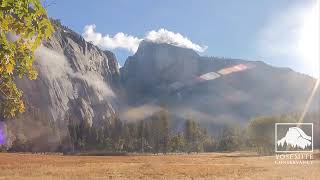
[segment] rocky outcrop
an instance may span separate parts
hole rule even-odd
[[[7,130],[10,137],[7,141],[8,146],[17,139],[22,139],[31,141],[35,138],[35,134],[39,133],[36,137],[47,136],[56,141],[61,141],[60,134],[65,134],[69,121],[84,121],[91,126],[98,126],[110,120],[118,108],[117,90],[119,87],[119,75],[118,63],[113,53],[109,51],[102,51],[97,47],[87,42],[79,35],[66,27],[62,26],[58,21],[53,21],[55,29],[53,36],[42,45],[36,52],[36,57],[35,66],[39,73],[38,78],[33,81],[23,79],[17,81],[18,87],[23,90],[26,104],[28,109],[22,114],[15,119],[6,121]],[[48,129],[48,128],[56,131],[42,131],[42,129]]]
[[[181,119],[192,118],[199,120],[199,122],[208,127],[218,124],[246,122],[252,118],[258,116],[278,114],[293,112],[298,112],[302,110],[315,84],[315,79],[306,75],[295,72],[288,68],[276,68],[259,61],[247,61],[239,59],[234,59],[210,57],[202,57],[192,50],[178,47],[172,45],[155,43],[144,41],[134,55],[128,58],[125,64],[121,69],[123,83],[130,95],[128,97],[131,106],[135,107],[140,106],[165,104],[171,112],[173,118],[177,120]],[[244,71],[223,75],[217,79],[200,83],[192,84],[192,80],[203,74],[210,72],[217,72],[224,68],[231,67],[239,64],[245,64],[254,67]],[[173,83],[178,81],[189,85],[173,93],[168,92]]]
[[[180,48],[172,45],[164,44],[158,44],[147,41],[142,41],[136,53],[132,56],[128,57],[124,66],[121,71],[123,81],[126,86],[126,89],[128,89],[129,97],[138,97],[133,101],[135,101],[144,97],[134,95],[138,94],[142,94],[147,95],[153,92],[156,88],[154,87],[160,87],[164,83],[186,80],[191,78],[197,74],[199,69],[198,65],[198,61],[200,57],[197,53],[190,49]]]

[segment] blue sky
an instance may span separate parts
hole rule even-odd
[[[316,0],[212,0],[157,0],[159,1],[139,0],[135,1],[129,0],[93,0],[89,1],[83,0],[56,0],[54,4],[48,7],[49,16],[61,20],[63,24],[81,34],[84,33],[85,26],[90,25],[95,25],[94,33],[99,33],[103,36],[109,35],[110,39],[117,33],[122,32],[133,38],[141,39],[146,37],[146,33],[164,28],[168,31],[180,34],[194,43],[202,47],[207,46],[208,48],[200,54],[210,56],[218,56],[247,59],[250,60],[262,60],[269,64],[280,66],[290,67],[297,71],[317,76],[319,68],[317,62],[319,61],[312,56],[306,61],[306,53],[313,54],[316,52],[310,51],[310,39],[315,39],[311,32],[305,33],[306,29],[310,29],[309,26],[305,26],[306,18],[310,20],[310,12],[315,5]],[[116,55],[120,63],[123,64],[127,56],[134,52],[124,48],[111,48],[108,46],[104,48],[111,49]],[[302,52],[297,53],[297,46],[299,49],[309,49]],[[301,33],[310,35],[307,38]],[[301,44],[306,48],[300,48]]]

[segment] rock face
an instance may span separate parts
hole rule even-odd
[[[97,47],[85,41],[81,36],[69,29],[63,26],[58,22],[54,20],[55,34],[36,51],[36,57],[35,66],[39,73],[38,77],[35,81],[24,80],[18,80],[18,87],[23,90],[26,103],[28,108],[26,112],[15,120],[7,121],[8,130],[12,136],[7,143],[8,144],[15,140],[16,136],[29,140],[42,136],[48,136],[52,137],[56,133],[43,132],[39,130],[49,125],[51,129],[58,129],[58,134],[65,132],[69,121],[84,121],[91,126],[99,126],[101,123],[110,121],[118,109],[117,90],[119,87],[119,75],[118,63],[113,53],[109,51],[102,51]],[[30,127],[22,133],[17,124],[18,120],[23,127]],[[62,140],[58,137],[53,137],[57,141]],[[25,124],[34,124],[31,127]],[[34,121],[38,118],[38,122]],[[38,128],[36,124],[40,124]]]
[[[171,112],[173,118],[178,119],[194,118],[204,124],[222,124],[236,122],[246,122],[252,118],[258,116],[278,114],[301,111],[307,100],[315,83],[315,79],[303,74],[297,73],[287,68],[276,68],[259,61],[248,61],[237,59],[231,59],[208,57],[202,57],[192,50],[173,46],[166,44],[159,44],[143,41],[135,55],[128,58],[125,64],[121,70],[121,77],[126,88],[129,93],[128,100],[132,106],[161,104],[165,104]],[[192,81],[201,75],[210,72],[217,72],[223,68],[235,66],[239,64],[243,64],[250,65],[252,68],[239,72],[223,75],[214,80],[193,84]],[[174,92],[167,92],[174,82],[182,82],[190,85]]]
[[[161,44],[143,41],[136,53],[128,58],[120,73],[117,60],[112,52],[101,50],[97,47],[85,41],[81,36],[54,20],[55,34],[37,50],[35,66],[39,73],[38,79],[33,81],[23,79],[17,81],[18,87],[23,90],[27,108],[26,112],[14,119],[6,121],[2,128],[6,135],[5,148],[11,147],[15,141],[34,142],[32,151],[52,151],[57,149],[63,138],[68,135],[67,129],[69,122],[85,122],[89,125],[98,127],[106,123],[111,123],[115,115],[120,114],[120,119],[127,120],[131,118],[142,119],[160,109],[159,105],[166,105],[170,112],[177,128],[185,118],[193,118],[209,128],[218,125],[234,122],[246,122],[251,118],[258,116],[300,111],[305,104],[315,82],[313,78],[295,72],[287,68],[276,68],[259,61],[246,61],[238,59],[226,59],[210,57],[202,57],[192,50],[167,44]],[[214,80],[194,84],[194,79],[208,72],[217,72],[224,68],[239,64],[248,64],[253,67],[244,71],[223,75]],[[171,92],[172,87],[180,87],[181,83],[188,85]]]
[[[142,41],[136,53],[132,56],[128,58],[121,72],[123,82],[125,83],[127,89],[131,89],[127,92],[129,97],[137,97],[140,99],[134,99],[135,102],[144,97],[134,95],[138,94],[142,94],[147,95],[153,92],[157,88],[155,88],[167,83],[177,81],[181,81],[189,79],[196,75],[198,72],[198,60],[200,57],[197,53],[190,49],[181,48],[174,46],[166,44],[158,44],[146,41]]]

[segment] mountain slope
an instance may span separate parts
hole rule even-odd
[[[247,61],[238,59],[234,59],[202,57],[192,50],[178,47],[172,45],[155,43],[144,41],[134,55],[128,58],[124,66],[121,70],[122,80],[128,92],[128,101],[132,107],[163,104],[167,105],[175,119],[195,118],[202,123],[210,123],[223,124],[231,122],[245,122],[254,117],[258,116],[300,111],[303,107],[315,83],[315,79],[308,76],[293,71],[287,68],[277,68],[258,61]],[[209,81],[198,83],[192,82],[200,76],[200,75],[210,72],[215,72],[219,78]],[[241,71],[223,75],[226,72],[217,73],[221,69],[235,66],[239,64],[249,68]],[[173,92],[169,89],[180,84],[184,84],[183,87]]]
[[[54,35],[39,48],[36,52],[35,68],[39,71],[39,75],[37,79],[33,81],[23,79],[17,81],[18,87],[23,90],[27,108],[26,112],[19,116],[15,119],[6,121],[8,134],[7,146],[10,146],[15,140],[24,141],[37,141],[38,143],[33,147],[37,150],[54,150],[59,143],[67,133],[67,127],[70,122],[79,122],[83,121],[92,126],[98,126],[105,122],[110,122],[117,111],[119,103],[116,92],[119,87],[119,74],[118,63],[113,53],[109,51],[102,51],[97,47],[87,42],[79,35],[66,27],[62,26],[59,21],[53,21],[55,30]]]
[[[61,142],[68,134],[68,123],[83,122],[91,126],[100,127],[103,123],[112,124],[115,116],[120,115],[120,120],[139,120],[147,118],[154,112],[161,110],[160,106],[165,105],[169,109],[175,128],[182,128],[182,120],[193,118],[209,128],[216,129],[227,123],[245,123],[251,118],[258,116],[300,111],[304,105],[310,93],[315,82],[313,78],[293,71],[287,68],[276,68],[259,61],[248,61],[237,59],[231,59],[208,57],[202,57],[192,50],[167,44],[161,44],[143,41],[134,55],[129,57],[119,73],[118,63],[113,53],[109,51],[102,51],[97,47],[87,42],[78,34],[63,26],[57,21],[53,21],[55,31],[54,35],[37,50],[35,66],[38,70],[39,75],[37,80],[31,81],[24,79],[17,81],[18,87],[23,90],[26,104],[26,112],[11,120],[6,121],[6,148],[16,144],[31,143],[31,151],[53,151],[58,149]],[[203,78],[214,78],[209,81],[204,81]],[[212,73],[205,76],[200,76],[206,73]]]

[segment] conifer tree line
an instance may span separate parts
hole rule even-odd
[[[91,127],[84,122],[76,123],[71,123],[68,125],[69,135],[69,139],[71,146],[68,151],[72,151],[76,152],[83,151],[91,151],[120,152],[132,152],[151,153],[158,154],[156,153],[183,152],[197,152],[212,151],[213,149],[214,142],[212,137],[208,135],[206,129],[201,128],[198,123],[191,119],[186,120],[184,126],[183,131],[179,132],[172,132],[169,114],[167,110],[163,110],[156,113],[146,120],[133,122],[123,122],[116,116],[112,118],[112,123],[107,123],[103,126],[99,127]]]
[[[173,131],[171,126],[169,113],[166,109],[152,115],[148,120],[133,122],[122,122],[119,118],[115,117],[112,124],[97,128],[86,126],[84,123],[69,125],[70,139],[72,146],[72,151],[80,151],[101,150],[109,152],[132,152],[161,153],[184,152],[188,153],[195,152],[209,152],[216,151],[220,152],[227,151],[254,151],[260,154],[270,154],[274,153],[274,124],[278,122],[296,122],[298,116],[295,114],[286,114],[278,116],[260,117],[254,118],[247,124],[243,126],[235,125],[227,125],[219,129],[218,137],[213,138],[207,129],[203,128],[193,119],[185,119],[183,129],[179,131]],[[315,116],[311,114],[306,116],[306,122],[313,122]],[[319,123],[315,123],[315,127],[319,127]],[[320,134],[317,130],[314,134]],[[315,147],[320,146],[316,142]]]
[[[120,152],[129,153],[133,152],[146,153],[176,153],[209,152],[213,151],[217,152],[246,151],[253,151],[262,154],[274,154],[275,123],[284,122],[296,122],[300,114],[298,113],[285,114],[276,116],[256,117],[244,125],[234,124],[225,125],[214,130],[210,129],[202,128],[196,120],[191,118],[184,120],[180,129],[174,129],[171,120],[168,110],[164,109],[154,114],[148,119],[141,121],[128,122],[120,120],[118,116],[113,116],[110,121],[98,126],[90,126],[83,121],[80,122],[67,116],[65,120],[69,122],[66,133],[61,132],[61,127],[57,127],[53,122],[49,122],[47,115],[36,109],[28,109],[28,114],[24,116],[18,116],[17,122],[7,125],[9,129],[14,130],[7,135],[15,134],[12,144],[9,148],[0,144],[0,151],[25,152],[63,152],[67,153],[78,152],[97,152],[116,153]],[[305,118],[304,122],[314,122],[314,137],[319,137],[320,133],[319,113],[308,113]],[[320,148],[319,141],[314,141],[314,148]],[[214,138],[210,135],[215,134]]]

